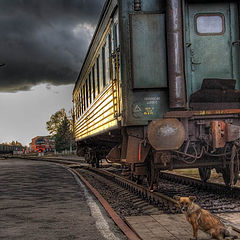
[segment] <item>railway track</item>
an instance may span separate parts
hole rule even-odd
[[[134,215],[158,214],[162,212],[167,213],[179,213],[179,209],[175,206],[176,202],[171,196],[186,190],[187,184],[189,184],[192,178],[185,179],[185,187],[179,188],[178,186],[178,192],[171,191],[171,194],[163,192],[150,192],[147,188],[137,184],[108,170],[88,167],[76,170],[87,179],[93,186],[97,188],[104,197],[113,207],[118,214],[124,219],[125,216]],[[204,208],[209,210],[214,213],[240,212],[238,196],[234,193],[232,197],[225,198],[220,194],[216,195],[210,192],[212,187],[206,187],[206,184],[204,184],[205,191],[201,190],[197,190],[198,191],[203,191],[198,198],[198,203]],[[233,225],[228,221],[222,218],[222,221],[228,225],[232,225],[232,227],[236,232],[240,233],[240,226]],[[164,174],[164,178],[168,179],[166,184],[166,179],[161,183],[165,182],[165,186],[168,190],[170,178],[169,174]],[[174,181],[170,183],[174,186],[177,181],[174,177],[176,175],[170,174]],[[194,195],[194,191],[192,191],[190,195]],[[196,190],[196,186],[191,186],[194,189]],[[117,183],[119,186],[116,186],[113,182]],[[127,192],[121,188],[123,188],[128,190]],[[218,185],[218,191],[221,189]],[[106,185],[108,189],[106,193]],[[109,190],[110,195],[107,194]],[[103,185],[99,187],[102,183]],[[179,181],[181,181],[179,177]],[[225,186],[223,186],[224,190]]]
[[[84,168],[75,168],[77,172],[83,176],[92,186],[98,190],[101,194],[110,204],[119,215],[123,218],[127,216],[142,215],[157,214],[159,213],[159,209],[155,206],[144,199],[137,194],[127,188],[123,187],[116,178],[114,179],[111,177],[115,177],[108,174],[106,175],[100,172],[96,172],[92,169]]]
[[[233,188],[229,189],[223,185],[207,183],[201,183],[201,181],[196,181],[196,179],[186,178],[182,178],[173,174],[163,173],[160,174],[160,179],[158,183],[158,190],[155,192],[150,191],[147,187],[145,187],[116,174],[104,169],[99,169],[89,168],[90,171],[97,173],[116,182],[120,185],[156,206],[161,210],[168,213],[177,213],[180,211],[176,206],[176,202],[173,198],[174,195],[187,196],[191,195],[195,195],[197,198],[196,202],[202,207],[214,213],[240,212],[240,199],[239,188]]]
[[[233,187],[228,187],[222,183],[206,182],[204,182],[199,179],[192,177],[166,172],[162,172],[161,171],[160,176],[162,179],[166,179],[187,185],[191,185],[205,189],[211,191],[215,191],[220,192],[218,193],[224,192],[228,194],[234,198],[236,198],[240,199],[240,187],[232,186]]]
[[[126,194],[125,198],[121,200],[121,204],[126,201],[127,204],[123,205],[124,210],[132,206],[131,203],[139,203],[144,206],[142,199],[148,203],[148,210],[144,212],[144,207],[141,210],[141,206],[138,210],[137,214],[157,214],[161,212],[168,213],[178,213],[180,212],[176,205],[176,201],[172,198],[175,194],[184,195],[196,195],[198,204],[202,207],[214,213],[229,213],[240,212],[239,189],[237,187],[230,189],[221,184],[203,183],[199,180],[193,178],[185,177],[181,178],[181,176],[167,173],[161,173],[162,180],[159,186],[158,192],[150,192],[147,188],[137,184],[108,170],[91,168],[92,167],[83,169],[79,172],[85,171],[85,177],[89,178],[89,175],[93,176],[93,172],[98,174],[94,176],[101,176],[103,178],[111,180],[107,185],[112,187],[113,181],[117,183],[122,187],[126,189],[134,195],[130,195],[122,190],[110,190],[111,194],[113,192]],[[240,227],[219,216],[226,225],[231,225],[233,230],[240,233]],[[116,211],[124,218],[125,214],[118,210],[119,206],[118,203],[115,207],[111,200],[115,197],[111,196],[108,200]],[[132,207],[126,215],[134,215],[135,213]],[[172,188],[177,185],[177,190],[169,191],[170,183]],[[142,200],[136,200],[135,196],[139,196]],[[119,199],[119,195],[115,196],[116,199]],[[130,205],[126,199],[130,200]],[[156,208],[151,208],[152,204]],[[165,185],[165,189],[161,188]],[[94,180],[100,180],[98,178]],[[105,195],[104,191],[102,195]],[[155,211],[157,207],[158,211]],[[95,183],[90,180],[93,184]],[[186,191],[188,189],[189,193]]]
[[[160,173],[157,192],[153,192],[143,185],[140,185],[120,175],[118,170],[115,168],[93,168],[85,165],[85,169],[80,168],[80,163],[74,160],[66,160],[54,158],[44,158],[45,160],[63,164],[69,167],[81,170],[83,175],[87,177],[86,171],[88,171],[92,183],[94,178],[93,173],[98,175],[103,177],[97,181],[99,182],[103,182],[102,186],[109,186],[114,183],[132,193],[128,196],[132,198],[132,194],[156,207],[160,210],[167,213],[178,213],[179,210],[176,206],[176,202],[173,198],[174,195],[186,196],[191,195],[195,195],[197,198],[197,203],[202,207],[214,213],[240,212],[240,187],[235,187],[229,188],[222,184],[206,182],[190,177],[163,172]],[[139,206],[146,205],[141,202],[139,199]],[[104,183],[103,179],[108,179],[108,183]],[[39,157],[30,158],[35,160]],[[127,197],[126,193],[126,200],[128,203]],[[137,199],[135,199],[138,204]]]
[[[97,174],[117,184],[123,188],[130,192],[136,196],[140,199],[141,199],[158,208],[158,214],[160,210],[166,213],[177,213],[180,211],[179,210],[176,206],[176,201],[172,198],[166,195],[159,192],[154,192],[150,190],[146,187],[142,185],[137,184],[137,183],[117,174],[112,172],[105,169],[98,169],[89,167],[85,169],[87,169],[89,173],[90,172]]]
[[[209,210],[214,213],[240,212],[240,189],[236,187],[230,189],[221,184],[211,183],[203,183],[199,180],[194,178],[186,177],[169,173],[160,173],[160,178],[158,190],[155,192],[150,191],[147,187],[138,184],[120,175],[116,169],[112,168],[101,168],[97,169],[79,163],[75,161],[59,159],[48,159],[45,160],[65,165],[68,168],[72,168],[85,178],[91,185],[97,189],[100,193],[110,204],[117,213],[124,219],[125,216],[134,215],[159,214],[160,212],[169,213],[179,213],[179,210],[176,206],[176,202],[173,198],[174,195],[182,195],[184,196],[193,195],[197,196],[197,203],[202,207]],[[235,226],[233,230],[240,232],[240,227]]]
[[[184,196],[193,195],[197,197],[196,202],[202,207],[214,213],[239,212],[240,212],[240,188],[234,187],[236,188],[229,188],[225,186],[220,184],[208,183],[204,183],[199,180],[194,179],[177,175],[166,173],[161,173],[160,176],[159,187],[158,191],[172,198],[175,195],[186,195]]]

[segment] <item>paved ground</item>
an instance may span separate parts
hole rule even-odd
[[[184,214],[158,214],[160,215],[140,216],[134,216],[126,217],[127,222],[136,233],[144,240],[188,240],[193,237],[192,227],[186,220]],[[200,230],[199,229],[198,234],[199,240],[210,240],[209,235],[208,235]]]
[[[81,182],[77,182],[75,178],[67,169],[52,163],[22,160],[0,160],[0,239],[33,240],[37,239],[44,240],[68,240],[79,239],[83,240],[126,239],[113,222],[90,194]]]
[[[179,214],[174,215],[164,214],[159,215],[143,216],[137,216],[127,217],[126,219],[129,224],[138,234],[143,240],[189,240],[192,236],[192,230],[191,225],[187,223],[185,217]],[[207,240],[210,238],[206,234],[199,230],[199,239],[203,240]]]

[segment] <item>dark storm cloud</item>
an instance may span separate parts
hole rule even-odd
[[[41,83],[49,83],[55,85],[67,84],[74,83],[86,54],[90,39],[96,24],[105,0],[0,0],[0,63],[6,63],[6,66],[0,67],[0,91],[11,92],[22,90],[28,90],[34,85]]]

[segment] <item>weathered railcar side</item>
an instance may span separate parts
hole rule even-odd
[[[167,169],[197,167],[203,180],[208,180],[212,167],[222,173],[226,184],[231,185],[236,183],[240,167],[239,157],[240,137],[239,44],[239,17],[240,1],[190,0],[107,0],[73,93],[75,114],[75,136],[78,143],[78,153],[85,156],[91,163],[98,163],[99,159],[106,156],[109,161],[120,162],[130,166],[132,175],[140,180],[147,175],[151,188],[157,180],[159,170]]]

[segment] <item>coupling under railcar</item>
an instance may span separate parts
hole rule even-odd
[[[132,176],[140,181],[147,176],[150,188],[157,182],[159,170],[183,168],[198,168],[202,180],[208,180],[213,168],[222,174],[226,185],[233,185],[237,182],[239,171],[240,123],[239,59],[239,11],[240,1],[186,0],[107,0],[105,5],[73,92],[74,116],[74,129],[75,137],[78,147],[78,154],[85,157],[87,161],[97,166],[101,158],[107,158],[108,161],[122,163],[130,168]]]

